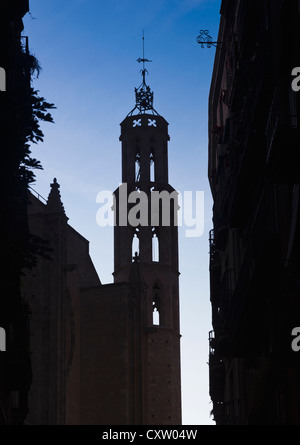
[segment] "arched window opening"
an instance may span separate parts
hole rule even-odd
[[[132,258],[133,262],[138,260],[140,255],[140,251],[139,234],[137,229],[133,237],[132,244]]]
[[[155,229],[153,229],[152,240],[152,261],[155,262],[159,262],[159,240],[155,231]]]
[[[140,150],[138,146],[136,150],[135,163],[135,182],[140,182]]]
[[[153,150],[152,150],[150,154],[150,182],[155,182],[155,162]]]
[[[159,326],[160,324],[160,315],[157,309],[155,308],[154,307],[153,314],[153,325]]]
[[[153,315],[153,325],[159,326],[160,324],[160,289],[157,283],[156,283],[153,288],[153,299],[152,303]]]

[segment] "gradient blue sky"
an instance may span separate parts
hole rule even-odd
[[[209,296],[209,232],[212,227],[212,201],[207,177],[208,151],[208,99],[215,49],[202,49],[196,42],[200,29],[209,29],[212,36],[217,38],[221,0],[61,0],[30,0],[31,15],[26,15],[24,35],[29,35],[30,50],[39,60],[43,70],[33,86],[47,99],[58,107],[52,112],[56,124],[42,125],[45,135],[45,142],[33,147],[33,153],[42,163],[44,170],[38,173],[36,182],[33,186],[43,197],[48,198],[51,183],[56,176],[61,186],[62,199],[71,225],[90,241],[90,254],[103,284],[112,282],[113,262],[113,231],[112,227],[100,228],[96,223],[96,213],[100,206],[96,202],[97,193],[104,190],[115,191],[121,180],[120,123],[134,106],[134,88],[141,84],[140,66],[136,61],[142,54],[142,32],[145,31],[145,57],[154,61],[147,66],[149,73],[147,81],[154,93],[154,107],[169,123],[169,176],[170,184],[179,191],[205,191],[205,232],[201,238],[185,238],[185,226],[179,229],[181,325],[183,425],[206,425],[213,424],[210,414],[212,407],[209,396],[208,371],[208,333],[211,329],[211,312]]]

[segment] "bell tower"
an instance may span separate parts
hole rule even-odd
[[[145,58],[143,49],[143,58],[137,61],[143,64],[141,85],[135,89],[136,105],[121,124],[122,166],[122,184],[115,193],[114,266],[114,283],[143,283],[145,290],[138,297],[141,304],[140,319],[137,326],[142,326],[141,356],[137,356],[135,360],[143,362],[139,369],[142,374],[140,378],[142,385],[141,393],[143,416],[142,424],[181,425],[180,334],[179,311],[178,228],[177,229],[178,193],[169,185],[168,172],[168,123],[153,107],[153,93],[146,82],[147,71],[145,64],[152,61]]]

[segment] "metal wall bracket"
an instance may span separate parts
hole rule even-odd
[[[212,37],[209,35],[209,31],[207,30],[200,30],[200,34],[197,38],[197,42],[202,46],[200,47],[204,48],[206,44],[207,48],[211,48],[211,46],[213,46],[220,49],[218,45],[220,45],[223,43],[218,41],[214,42]]]

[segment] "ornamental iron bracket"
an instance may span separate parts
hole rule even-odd
[[[223,43],[218,41],[214,42],[212,37],[209,35],[209,31],[207,30],[200,30],[200,34],[197,38],[197,42],[202,46],[200,47],[204,48],[206,44],[207,48],[211,48],[211,46],[213,46],[220,49],[218,45],[220,45]]]

